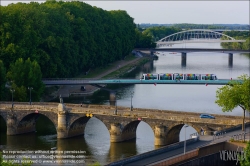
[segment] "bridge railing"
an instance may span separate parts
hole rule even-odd
[[[242,132],[244,133],[236,134],[231,136],[231,140],[241,141],[245,141],[246,139],[249,140],[250,140],[250,132]]]
[[[213,139],[214,140],[221,138],[226,136],[226,134],[233,131],[238,130],[242,128],[242,124],[238,124],[240,125],[237,125],[233,127],[231,127],[227,129],[219,131],[214,132]],[[238,139],[241,135],[236,134],[236,135],[231,136],[232,139]],[[250,126],[250,122],[246,122],[245,124],[245,128],[246,127]]]
[[[220,131],[219,133],[215,133],[213,136],[213,140],[219,139],[225,137],[226,135],[226,131]]]

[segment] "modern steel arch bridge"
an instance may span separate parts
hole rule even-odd
[[[250,51],[250,50],[242,50],[218,49],[196,48],[171,48],[167,47],[163,48],[160,46],[172,46],[173,44],[188,43],[203,43],[234,42],[245,42],[245,40],[237,40],[229,36],[222,33],[216,32],[211,30],[203,29],[192,29],[194,30],[189,30],[183,31],[169,35],[156,42],[156,48],[138,48],[135,50],[142,51],[150,51],[150,53],[153,57],[153,53],[157,51],[157,52],[161,51],[166,52],[177,52],[181,53],[181,63],[184,68],[186,65],[186,57],[187,53],[192,52],[215,52],[226,53],[229,55],[228,58],[228,63],[229,67],[233,67],[233,53],[249,53]]]
[[[228,42],[245,42],[245,40],[237,40],[229,36],[222,33],[221,33],[206,29],[192,29],[194,30],[189,30],[183,31],[176,33],[170,35],[163,38],[156,42],[157,46],[170,45],[182,43],[209,43]],[[223,40],[221,39],[223,36]]]

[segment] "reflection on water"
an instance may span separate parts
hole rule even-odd
[[[44,117],[40,117],[36,125],[37,133],[14,136],[6,136],[4,129],[5,122],[0,118],[1,129],[0,140],[0,149],[10,149],[14,150],[23,149],[34,149],[38,150],[56,147],[61,150],[82,150],[86,151],[86,162],[91,163],[98,161],[103,165],[114,161],[145,152],[158,148],[154,146],[154,135],[153,130],[146,122],[140,122],[137,129],[137,136],[136,140],[120,143],[109,143],[110,136],[107,127],[99,120],[95,118],[91,118],[87,123],[84,136],[67,139],[57,139],[55,133],[55,125]],[[132,99],[133,107],[169,110],[189,111],[193,112],[223,114],[242,115],[242,109],[236,108],[232,113],[223,113],[220,108],[214,103],[217,88],[222,87],[215,85],[156,85],[151,85],[133,85],[125,86],[121,85],[113,86],[108,87],[112,89],[117,89],[116,97],[118,106],[125,106],[129,107],[131,103],[131,98],[130,91],[135,92]],[[181,54],[177,54],[161,53],[158,60],[144,65],[133,72],[128,74],[125,78],[134,78],[139,79],[143,73],[214,73],[220,78],[226,79],[235,78],[244,73],[249,74],[249,58],[243,55],[235,54],[233,58],[233,68],[228,67],[228,54],[216,53],[188,53],[186,67],[181,67]],[[100,91],[92,96],[81,97],[77,98],[65,98],[64,102],[78,103],[109,104],[109,92],[104,91]],[[191,127],[186,127],[186,138],[189,138],[192,133],[197,132]],[[185,46],[189,48],[199,48],[203,44],[196,44],[190,43]],[[215,43],[210,43],[205,47],[214,48],[220,48],[219,44]],[[180,141],[185,139],[185,131],[183,127],[180,133]]]

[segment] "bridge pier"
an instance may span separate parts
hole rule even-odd
[[[167,133],[167,127],[162,125],[156,125],[154,131],[155,138],[154,141],[154,145],[158,146],[162,146],[167,144],[167,135],[166,137]]]
[[[229,67],[233,67],[233,53],[229,53],[228,60],[228,65]]]
[[[66,109],[63,103],[60,103],[58,106],[58,121],[57,134],[57,138],[66,138],[68,137],[67,126],[67,114]]]
[[[122,132],[121,125],[118,123],[112,123],[111,126],[109,133],[110,131],[110,142],[121,142],[123,141],[122,136]]]
[[[125,131],[123,133],[122,126],[120,123],[112,123],[110,129],[110,141],[111,143],[127,141],[128,140],[135,139],[136,137],[136,128],[134,130],[134,126],[131,126],[131,128],[129,128]],[[134,125],[136,126],[136,127],[140,123],[138,123]]]
[[[7,128],[7,135],[16,135],[17,133],[16,128],[17,130],[16,123],[17,120],[13,113],[9,113],[7,117],[7,126],[6,124]]]
[[[16,113],[12,112],[8,114],[7,119],[7,135],[15,135],[28,133],[33,132],[35,132],[36,128],[35,127],[36,121],[39,115],[37,115],[31,114],[31,115],[26,117],[23,119],[18,123],[17,120],[18,119],[17,117],[18,115]]]
[[[110,105],[115,106],[116,102],[116,92],[114,91],[110,91]]]
[[[205,126],[207,127],[203,127],[204,131],[204,135],[213,135],[213,134],[215,130],[211,129],[212,128]]]
[[[186,67],[186,54],[188,53],[182,52],[181,55],[181,65],[182,67]]]

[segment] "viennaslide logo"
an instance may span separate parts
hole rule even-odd
[[[220,151],[220,159],[224,161],[236,161],[236,166],[237,164],[240,160],[242,160],[246,159],[246,153],[244,153],[243,149],[242,151],[238,151],[239,147],[238,146],[237,151],[224,150]]]

